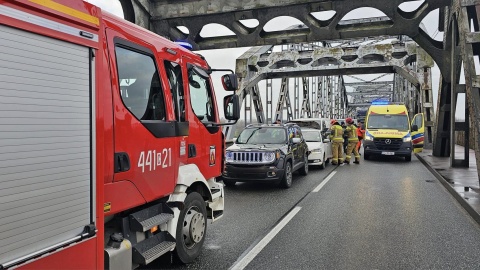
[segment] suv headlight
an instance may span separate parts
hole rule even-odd
[[[373,141],[374,137],[373,139],[373,136],[367,135],[366,134],[364,139],[367,141]]]
[[[314,149],[310,152],[314,153],[317,153],[321,152],[321,148],[316,148],[318,149]]]
[[[226,162],[232,162],[233,160],[233,153],[231,152],[226,152],[225,157]]]
[[[267,162],[273,162],[275,160],[276,156],[275,152],[265,152],[263,155],[264,161]]]
[[[403,140],[403,142],[411,142],[412,139],[411,136],[407,136],[409,137],[404,137]]]

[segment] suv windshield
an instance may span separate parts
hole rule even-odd
[[[236,143],[239,144],[281,144],[286,143],[286,133],[284,128],[266,127],[261,127],[259,128],[248,128],[242,131],[237,139]]]
[[[370,129],[386,129],[405,130],[409,130],[409,126],[408,119],[407,115],[387,115],[379,114],[377,115],[370,115],[368,118],[368,123],[367,128]]]
[[[312,131],[302,130],[302,132],[304,139],[308,142],[321,142],[321,136],[319,131]]]

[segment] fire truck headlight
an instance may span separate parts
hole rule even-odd
[[[233,153],[231,152],[226,152],[225,158],[226,162],[232,162],[233,160]]]
[[[409,137],[404,137],[403,140],[403,142],[410,142],[412,138],[410,137],[412,136],[407,136]]]
[[[364,139],[367,141],[373,141],[373,136],[367,135],[366,134]]]
[[[275,152],[265,152],[263,158],[264,156],[264,161],[267,162],[273,162],[275,160],[276,156]]]

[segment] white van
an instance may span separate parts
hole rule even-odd
[[[296,123],[298,126],[302,127],[318,129],[322,131],[323,132],[328,131],[331,125],[330,123],[330,119],[328,118],[299,118],[288,122]]]
[[[326,118],[302,118],[289,121],[297,124],[301,128],[303,136],[307,144],[309,152],[308,161],[310,166],[319,166],[322,170],[326,166],[331,158],[333,158],[331,146],[331,143],[326,133],[330,127],[330,119]]]

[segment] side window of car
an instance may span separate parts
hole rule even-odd
[[[292,138],[296,137],[295,136],[295,131],[293,127],[288,127],[288,142],[290,143]]]
[[[299,127],[295,127],[295,137],[298,138],[302,139],[303,137],[302,132],[301,134],[301,129]]]
[[[417,125],[419,129],[420,128],[421,128],[423,120],[422,117],[422,115],[420,114],[416,116],[414,120],[414,125]]]
[[[154,58],[152,56],[122,47],[117,45],[115,49],[117,64],[121,98],[128,110],[139,120],[165,120],[166,115],[164,98],[158,71],[156,67]]]

